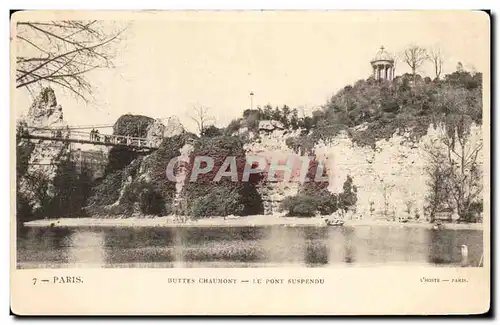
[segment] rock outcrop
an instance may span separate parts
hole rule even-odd
[[[53,196],[54,192],[54,187],[53,182],[60,161],[69,154],[69,147],[67,143],[52,141],[45,141],[33,139],[25,139],[17,136],[17,189],[18,193],[31,207],[35,214],[42,206],[44,200]],[[23,127],[17,129],[21,132],[27,132],[35,133],[38,131],[30,128],[49,128],[59,130],[63,137],[67,132],[67,125],[63,118],[63,113],[61,105],[58,105],[54,91],[50,88],[44,88],[34,101],[29,110],[27,115],[17,123]]]
[[[327,167],[330,181],[329,190],[333,193],[342,193],[342,186],[348,175],[352,177],[357,190],[357,201],[355,217],[361,215],[363,219],[398,216],[409,217],[424,217],[425,197],[428,193],[428,184],[429,178],[426,171],[427,155],[426,147],[431,144],[436,145],[442,138],[443,128],[430,126],[426,135],[416,141],[408,134],[401,135],[395,134],[388,140],[379,140],[374,148],[367,146],[359,146],[351,140],[345,132],[326,142],[321,142],[315,145],[314,150],[315,157],[324,162]],[[255,155],[291,157],[295,154],[286,144],[286,139],[297,135],[278,128],[271,131],[266,127],[260,133],[257,141],[250,142],[247,146],[247,155]],[[281,202],[285,197],[297,194],[299,186],[298,182],[267,182],[262,185],[259,190],[262,196],[267,214],[275,213]],[[470,134],[470,143],[477,143],[482,137],[482,126],[473,125]],[[483,162],[482,151],[477,159],[480,166]]]
[[[292,149],[288,148],[285,142],[288,136],[293,136],[297,134],[293,133],[287,135],[287,131],[280,127],[274,128],[273,123],[269,122],[264,124],[258,138],[248,143],[245,147],[247,157],[252,155],[259,156],[264,156],[268,162],[285,160],[296,156]],[[258,191],[262,198],[265,214],[269,214],[278,213],[280,204],[286,196],[292,196],[297,194],[299,187],[299,182],[265,181],[258,187]]]
[[[153,123],[148,126],[147,131],[146,138],[154,140],[161,139],[159,140],[163,139],[166,126],[162,123],[160,119],[156,119]]]
[[[52,88],[48,87],[42,90],[29,109],[28,114],[24,120],[25,123],[30,127],[38,127],[51,128],[66,127],[63,117],[62,105],[58,105],[55,94]]]
[[[344,132],[328,142],[318,144],[315,149],[317,155],[329,156],[328,167],[330,174],[330,192],[337,193],[342,191],[342,186],[347,175],[351,175],[358,190],[358,197],[356,213],[364,218],[391,217],[405,217],[412,218],[424,216],[425,196],[429,193],[428,186],[429,177],[426,168],[428,160],[428,149],[430,145],[439,146],[444,130],[440,127],[429,126],[427,133],[417,141],[412,140],[409,134],[398,135],[394,134],[390,139],[377,141],[375,149],[356,146]],[[482,130],[480,126],[472,125],[469,142],[475,144],[481,139]],[[477,163],[482,164],[482,152],[480,152]]]
[[[163,137],[170,137],[175,136],[181,134],[186,131],[185,130],[185,129],[179,120],[177,116],[173,116],[168,119],[166,126],[163,133]]]

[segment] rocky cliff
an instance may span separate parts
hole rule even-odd
[[[275,121],[262,121],[259,123],[258,136],[252,134],[251,137],[252,140],[246,144],[245,148],[247,156],[265,156],[268,162],[275,161],[280,161],[280,164],[285,164],[287,160],[297,156],[295,152],[286,145],[286,139],[297,135],[297,132],[292,132],[286,129],[279,123]],[[262,198],[265,214],[279,213],[279,206],[284,197],[296,195],[299,188],[299,182],[266,181],[258,186],[258,191]]]
[[[63,118],[63,113],[62,106],[58,105],[54,91],[50,88],[44,88],[35,100],[29,109],[28,114],[18,121],[17,129],[18,133],[17,140],[17,182],[18,200],[22,201],[31,206],[35,214],[41,209],[44,202],[54,196],[54,186],[53,182],[60,162],[69,154],[69,147],[67,143],[52,141],[46,141],[21,138],[20,133],[25,132],[29,129],[32,134],[38,132],[32,128],[49,128],[60,131],[59,135],[63,137],[67,134],[66,123]]]
[[[436,147],[443,146],[442,140],[444,131],[442,127],[429,126],[427,134],[417,140],[408,133],[401,135],[397,133],[387,140],[379,140],[374,147],[357,145],[344,131],[329,141],[322,141],[314,146],[314,153],[317,158],[325,163],[328,170],[330,183],[329,190],[333,193],[338,193],[342,191],[342,186],[348,175],[352,177],[357,188],[358,199],[354,218],[409,218],[424,218],[425,197],[429,191],[429,176],[426,170],[428,159],[428,149],[430,145]],[[293,137],[295,133],[277,128],[270,130],[261,130],[259,136],[246,146],[248,154],[264,155],[270,157],[292,157],[295,153],[286,144],[287,139]],[[276,212],[280,203],[285,197],[297,194],[299,186],[298,182],[273,182],[262,185],[260,191],[268,214]],[[473,144],[479,143],[482,138],[482,126],[472,125],[468,143]],[[477,160],[481,168],[483,159],[481,150]]]

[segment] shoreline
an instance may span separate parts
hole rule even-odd
[[[91,227],[158,227],[175,228],[198,227],[260,227],[273,226],[296,227],[329,227],[324,223],[324,218],[316,217],[309,218],[291,217],[285,217],[274,215],[255,215],[257,216],[233,217],[217,217],[181,222],[176,221],[174,216],[157,217],[103,218],[60,218],[36,220],[23,223],[24,227],[63,227],[68,228]],[[422,228],[433,229],[433,224],[426,222],[411,222],[405,223],[389,221],[375,220],[346,220],[344,226],[345,227],[380,226]],[[464,230],[484,230],[483,223],[460,224],[454,223],[443,223],[443,229]]]

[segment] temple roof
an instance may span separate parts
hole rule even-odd
[[[394,59],[391,54],[390,54],[386,51],[385,50],[384,46],[381,46],[379,50],[371,62],[382,61],[394,61]]]

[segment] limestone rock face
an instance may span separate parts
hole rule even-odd
[[[161,139],[163,138],[166,127],[161,121],[160,119],[157,119],[148,127],[147,132],[147,136],[145,136],[149,139]]]
[[[51,197],[53,194],[53,181],[56,174],[57,166],[62,158],[69,154],[69,147],[67,143],[55,141],[45,141],[33,139],[26,139],[17,137],[17,182],[19,194],[23,196],[35,211],[41,207],[42,196]],[[18,124],[29,127],[58,129],[63,135],[67,134],[67,123],[64,121],[62,107],[57,103],[54,91],[50,88],[44,88],[34,101],[29,110],[28,115],[18,122]],[[37,133],[36,130],[29,129],[31,133]],[[48,131],[38,131],[46,133]]]
[[[179,120],[176,116],[173,116],[168,119],[168,121],[164,130],[163,136],[166,137],[171,137],[183,133],[185,130],[183,126]]]
[[[333,193],[342,192],[344,183],[348,174],[353,178],[353,182],[357,189],[357,203],[354,217],[362,216],[363,219],[385,217],[424,217],[425,196],[428,192],[428,176],[425,170],[427,159],[426,146],[440,140],[444,130],[439,127],[430,126],[425,136],[416,141],[412,140],[409,134],[399,135],[395,134],[388,140],[381,140],[377,142],[375,148],[357,146],[344,132],[329,141],[318,143],[313,150],[317,159],[323,161],[328,169],[329,177],[329,190]],[[277,155],[288,156],[295,154],[286,144],[286,139],[296,134],[277,129],[270,132],[266,129],[263,133],[261,130],[258,140],[250,143],[246,146],[247,155],[261,155],[272,157]],[[274,213],[282,200],[287,196],[298,194],[299,182],[285,183],[281,182],[263,184],[259,190],[262,196],[267,214]],[[470,134],[470,142],[475,143],[482,137],[482,126],[473,125]],[[480,152],[477,160],[482,170],[483,154]],[[411,216],[407,212],[409,207],[411,211]]]
[[[292,149],[288,148],[285,142],[288,136],[293,136],[297,134],[286,135],[287,131],[278,129],[271,132],[264,131],[260,133],[257,141],[252,141],[245,145],[246,156],[260,156],[265,157],[268,162],[274,161],[280,161],[280,164],[284,164],[283,160],[296,156]],[[274,214],[278,213],[280,203],[288,196],[292,196],[297,194],[299,187],[299,183],[292,181],[288,182],[278,181],[269,181],[265,180],[257,189],[263,200],[264,210],[264,214]]]
[[[329,156],[328,165],[330,181],[329,190],[334,193],[341,192],[343,183],[349,174],[357,188],[357,200],[356,215],[362,215],[363,219],[382,217],[407,217],[414,218],[416,214],[423,219],[424,215],[425,197],[428,193],[428,184],[429,178],[426,172],[427,156],[426,146],[439,142],[444,131],[441,127],[430,126],[426,135],[417,141],[411,140],[409,134],[399,135],[394,135],[388,140],[381,140],[376,143],[375,149],[355,145],[345,134],[341,134],[327,143],[321,143],[316,146],[316,154]],[[473,126],[471,130],[470,143],[476,143],[481,137],[482,130],[480,126]],[[478,158],[478,164],[482,164],[482,152]],[[412,210],[408,216],[407,209]]]
[[[264,121],[259,121],[259,131],[263,131],[270,132],[277,130],[284,130],[285,128],[281,122],[274,120],[262,120]]]
[[[57,104],[56,96],[52,88],[48,87],[42,90],[29,109],[25,122],[30,127],[48,127],[52,128],[59,127],[65,127],[66,125],[63,118],[62,106]]]

